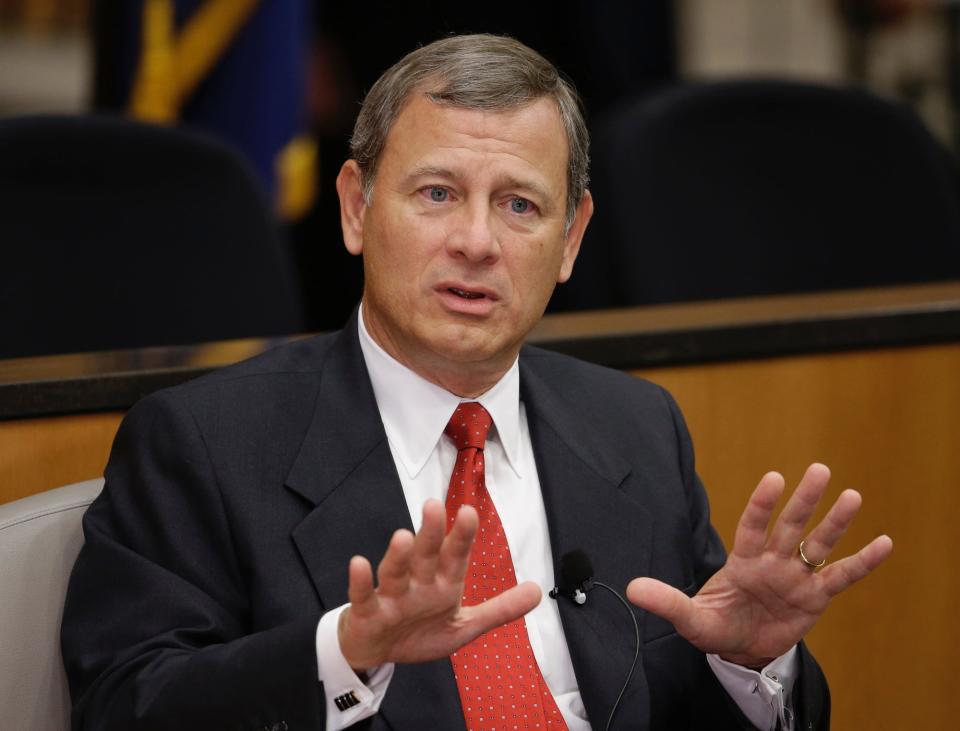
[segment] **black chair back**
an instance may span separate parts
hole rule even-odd
[[[553,309],[619,306],[935,281],[960,277],[960,187],[953,159],[910,110],[860,91],[775,81],[733,81],[676,87],[627,105],[597,123],[594,132],[592,186],[597,208],[571,283],[557,293]]]
[[[253,174],[235,152],[215,140],[178,129],[145,125],[118,118],[78,117],[37,117],[0,120],[0,357],[6,357],[190,343],[243,337],[285,335],[302,330],[303,321],[298,290],[289,255],[269,203]]]

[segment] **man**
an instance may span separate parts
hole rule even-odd
[[[825,681],[800,641],[835,594],[874,569],[892,549],[886,536],[815,574],[858,510],[860,496],[847,490],[812,531],[804,527],[829,478],[825,467],[812,465],[768,534],[767,527],[784,482],[775,472],[765,476],[748,502],[729,559],[712,530],[683,420],[666,392],[641,380],[521,345],[557,283],[569,277],[594,203],[586,186],[587,138],[573,91],[537,53],[507,38],[468,36],[445,39],[412,53],[386,72],[367,97],[338,183],[346,247],[364,258],[366,284],[360,309],[343,332],[301,342],[144,400],[124,419],[106,472],[107,488],[85,518],[86,544],[77,562],[65,611],[63,642],[78,728],[439,728],[603,728],[613,716],[613,728],[827,727],[829,707]],[[633,621],[614,599],[594,591],[586,604],[540,598],[555,583],[561,555],[579,548],[591,555],[597,580],[622,590],[638,608],[642,659],[621,694],[633,657]],[[365,556],[382,557],[375,572]]]

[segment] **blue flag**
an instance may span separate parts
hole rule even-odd
[[[312,205],[316,162],[314,142],[305,134],[307,89],[306,76],[311,31],[310,0],[134,0],[113,4],[123,39],[117,71],[122,89],[128,90],[126,108],[132,116],[145,121],[176,124],[202,129],[231,143],[248,157],[284,218],[298,218]]]

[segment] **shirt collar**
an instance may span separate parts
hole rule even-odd
[[[385,431],[394,451],[409,476],[414,477],[421,471],[438,443],[449,420],[459,403],[471,400],[480,402],[491,415],[494,425],[491,435],[497,434],[511,468],[519,476],[520,437],[519,410],[519,372],[518,359],[493,387],[476,399],[463,399],[428,381],[394,359],[373,340],[366,329],[361,305],[358,318],[359,341]]]

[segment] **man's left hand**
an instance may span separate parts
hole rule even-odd
[[[806,526],[829,482],[830,472],[823,464],[811,464],[767,536],[768,527],[776,504],[784,489],[784,478],[774,471],[765,475],[753,493],[739,521],[732,550],[725,564],[692,599],[677,589],[652,578],[636,578],[627,586],[627,596],[633,603],[670,621],[680,634],[703,652],[719,654],[723,659],[751,668],[761,668],[799,642],[822,615],[832,598],[867,575],[887,558],[892,549],[892,539],[882,534],[856,553],[831,563],[818,572],[811,565],[826,559],[847,529],[861,506],[861,496],[854,490],[845,490],[814,529],[806,534]],[[802,539],[805,562],[797,549]]]

